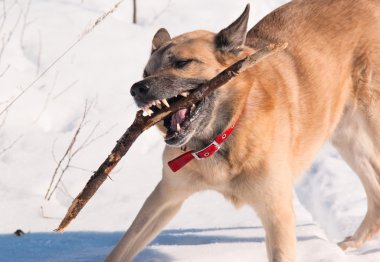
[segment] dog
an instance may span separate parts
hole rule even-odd
[[[326,141],[331,141],[351,168],[357,173],[365,189],[368,201],[368,208],[364,219],[355,233],[338,244],[343,249],[359,247],[380,231],[380,2],[373,0],[294,0],[273,11],[247,32],[249,4],[238,19],[217,34],[203,30],[191,32],[172,38],[165,29],[160,29],[153,38],[151,55],[144,71],[143,80],[136,83],[131,87],[131,94],[138,105],[149,114],[185,95],[235,62],[272,43],[288,43],[287,49],[266,58],[190,108],[182,109],[174,113],[157,125],[162,132],[167,145],[163,154],[163,177],[146,201],[130,228],[105,260],[109,262],[129,261],[153,239],[178,211],[185,200],[196,192],[209,189],[219,192],[237,206],[248,205],[254,209],[260,218],[266,233],[266,247],[269,261],[296,261],[295,217],[292,203],[293,182],[309,166],[317,152]]]

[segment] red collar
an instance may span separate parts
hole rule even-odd
[[[220,149],[221,145],[230,135],[234,129],[238,120],[237,119],[233,125],[218,136],[206,147],[198,151],[189,151],[172,160],[168,162],[168,165],[173,172],[177,171],[183,167],[188,163],[194,159],[201,160],[210,157]]]

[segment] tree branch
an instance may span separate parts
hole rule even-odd
[[[110,173],[120,160],[128,151],[131,146],[140,134],[169,115],[183,108],[187,108],[194,104],[228,82],[242,72],[256,64],[264,58],[286,48],[287,43],[273,44],[267,46],[253,54],[237,62],[229,67],[207,82],[202,84],[187,97],[180,100],[173,104],[168,108],[163,109],[149,117],[144,117],[141,110],[136,113],[135,120],[118,141],[111,153],[98,169],[91,177],[82,191],[74,200],[60,224],[54,231],[58,232],[62,232],[77,215],[85,205],[96,192],[103,182],[106,180]]]

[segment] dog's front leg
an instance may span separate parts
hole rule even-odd
[[[105,261],[108,262],[126,262],[131,261],[138,252],[142,249],[153,239],[178,211],[183,202],[191,193],[177,188],[168,181],[162,180],[148,198],[145,202],[131,226],[117,245],[108,256]]]
[[[292,198],[293,190],[290,175],[288,179],[283,179],[287,176],[280,175],[282,176],[277,175],[274,179],[269,178],[264,182],[265,186],[263,187],[262,194],[259,201],[256,202],[254,206],[264,226],[266,235],[266,243],[268,258],[269,262],[292,262],[296,261],[296,245],[295,222],[295,218]],[[278,180],[279,176],[281,181]]]

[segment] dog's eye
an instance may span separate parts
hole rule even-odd
[[[175,61],[174,65],[175,67],[180,69],[183,68],[191,62],[193,61],[189,59],[190,60],[181,60]]]

